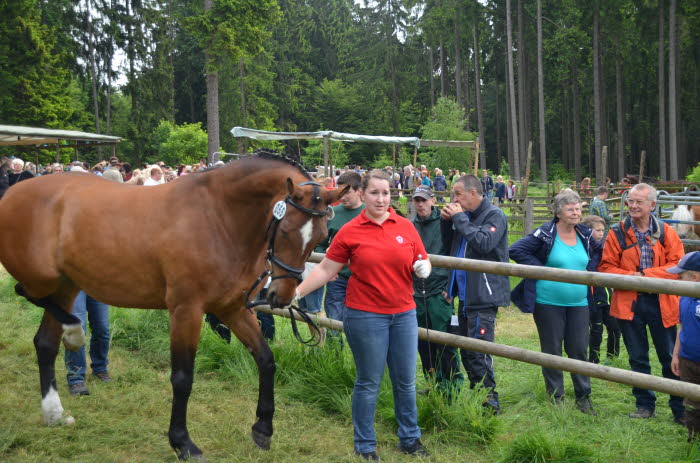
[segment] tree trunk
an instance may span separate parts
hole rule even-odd
[[[441,94],[440,92],[441,97],[446,97],[446,90],[447,84],[446,79],[445,56],[444,46],[442,42],[440,44],[440,52],[439,56],[440,64],[440,80],[441,90],[440,88]]]
[[[500,103],[500,99],[499,94],[500,86],[498,82],[494,82],[495,102],[495,114],[496,136],[496,154],[497,166],[499,173],[501,168],[502,160],[502,154],[501,131],[501,124]]]
[[[514,155],[513,140],[514,138],[512,132],[513,128],[511,114],[511,101],[509,79],[510,74],[508,67],[508,60],[506,56],[504,56],[505,70],[505,90],[506,112],[505,116],[506,122],[506,136],[507,156],[507,160],[509,168],[509,177],[515,179],[516,177],[514,173]]]
[[[486,169],[486,155],[485,132],[483,116],[483,111],[481,94],[480,75],[480,65],[478,27],[478,12],[474,19],[473,31],[474,51],[475,87],[476,105],[479,136],[479,159],[482,169]]]
[[[463,64],[462,68],[464,73],[463,76],[464,85],[463,94],[464,106],[466,118],[465,117],[466,123],[465,128],[467,131],[471,131],[472,124],[471,123],[472,119],[471,104],[470,80],[469,75],[469,67],[470,61],[468,55],[468,49]]]
[[[432,108],[435,104],[435,90],[434,67],[434,52],[432,48],[428,46],[429,62],[429,71],[430,93],[430,105]]]
[[[524,25],[525,17],[523,6],[523,0],[517,0],[518,34],[517,46],[518,54],[518,128],[520,164],[526,163],[526,147],[530,137],[527,131],[526,116],[527,111],[526,94],[526,87],[527,73],[526,66]]]
[[[248,127],[247,112],[247,98],[245,82],[245,63],[242,57],[239,60],[239,87],[241,103],[241,125],[244,127]],[[238,142],[239,153],[243,153],[247,151],[246,137],[239,137]]]
[[[601,185],[604,181],[601,177],[602,173],[601,164],[601,150],[602,146],[601,139],[602,126],[601,107],[600,76],[600,52],[599,48],[600,38],[600,24],[599,5],[596,1],[594,5],[593,18],[593,57],[592,55],[593,66],[594,120],[594,156],[595,170],[593,170],[593,166],[589,166],[592,174],[595,173],[595,180],[597,185]]]
[[[618,168],[618,180],[625,176],[625,138],[624,131],[623,80],[622,58],[618,54],[616,58],[616,95],[617,131],[617,146]]]
[[[207,120],[208,142],[208,163],[216,163],[220,159],[213,153],[218,152],[220,144],[219,129],[219,88],[218,73],[214,67],[213,58],[208,51],[205,54],[207,73],[206,79],[207,93]],[[209,11],[213,5],[213,0],[204,0],[204,12]]]
[[[541,0],[537,0],[537,44],[538,42],[537,57],[538,89],[538,116],[540,155],[540,180],[542,184],[547,184],[547,168],[545,119],[544,92],[543,59],[542,15],[542,11]]]
[[[579,95],[578,68],[578,64],[576,58],[572,59],[571,72],[572,100],[572,109],[573,147],[575,181],[580,182],[581,178],[581,145]]]
[[[506,0],[507,45],[507,50],[506,50],[508,66],[508,83],[510,95],[510,115],[511,127],[513,162],[511,166],[511,177],[515,179],[520,179],[520,155],[519,151],[520,147],[518,136],[518,132],[517,109],[515,99],[515,88],[513,66],[513,59],[512,52],[513,48],[512,33],[511,0]]]
[[[668,109],[669,119],[669,175],[671,181],[679,180],[678,157],[677,126],[677,85],[676,76],[677,68],[676,39],[677,35],[676,24],[676,12],[677,0],[671,0],[670,4],[669,21],[669,101]]]
[[[667,169],[666,132],[666,101],[665,94],[666,90],[665,81],[665,33],[664,29],[665,19],[665,4],[664,0],[659,0],[658,43],[658,113],[659,163],[660,179],[665,182],[668,178]]]
[[[464,108],[462,93],[462,84],[461,80],[462,66],[461,61],[462,55],[461,44],[462,40],[461,35],[461,25],[462,9],[460,4],[456,11],[456,16],[454,17],[455,51],[455,81],[456,101],[460,108]]]

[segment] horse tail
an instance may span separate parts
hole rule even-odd
[[[59,322],[63,325],[80,325],[81,321],[74,315],[63,310],[60,306],[53,302],[48,298],[35,299],[28,296],[21,283],[17,283],[15,286],[15,291],[18,295],[23,297],[33,304],[44,309],[48,312]]]

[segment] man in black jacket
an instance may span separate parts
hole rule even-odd
[[[427,279],[423,279],[413,276],[414,298],[416,305],[416,314],[419,327],[436,331],[447,332],[451,324],[453,313],[452,299],[446,292],[449,273],[448,269],[435,267]],[[456,347],[419,340],[418,349],[426,379],[433,379],[438,389],[446,393],[449,397],[458,392],[464,380],[460,370]],[[443,243],[440,226],[440,212],[435,206],[435,196],[433,191],[425,185],[419,185],[412,196],[416,214],[412,221],[428,253],[439,255],[447,255],[448,249]],[[429,256],[423,256],[424,260]]]
[[[508,263],[507,220],[503,212],[484,197],[481,181],[475,175],[466,175],[459,178],[452,187],[455,202],[446,205],[441,212],[441,229],[444,244],[449,247],[451,256]],[[478,272],[452,270],[448,284],[448,292],[451,297],[459,296],[458,318],[460,335],[493,342],[495,337],[495,325],[498,306],[509,306],[510,283],[508,277]],[[491,355],[461,349],[462,362],[466,371],[472,388],[483,382],[483,386],[489,389],[489,394],[484,405],[496,413],[500,411]]]

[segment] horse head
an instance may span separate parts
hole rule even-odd
[[[296,288],[301,279],[305,264],[311,253],[318,243],[327,236],[327,221],[334,215],[330,205],[338,201],[348,190],[350,186],[335,190],[326,190],[314,181],[304,181],[295,185],[291,178],[287,178],[287,193],[286,198],[275,203],[273,210],[273,216],[269,232],[269,241],[267,257],[271,268],[271,281],[267,298],[272,307],[285,307],[293,300]]]
[[[675,209],[672,215],[671,219],[674,221],[681,221],[685,222],[694,220],[694,214],[687,205],[678,205]],[[673,223],[672,221],[671,227],[677,232],[678,236],[682,239],[687,239],[693,228],[692,224],[682,223]]]

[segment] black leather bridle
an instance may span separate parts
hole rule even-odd
[[[294,267],[284,262],[275,255],[275,240],[279,224],[286,214],[286,204],[290,205],[310,216],[332,218],[334,213],[331,207],[321,210],[308,208],[299,204],[292,199],[291,195],[287,195],[283,201],[278,201],[273,208],[273,214],[267,228],[268,244],[266,259],[267,266],[248,291],[244,291],[246,307],[250,312],[255,306],[266,305],[267,301],[250,301],[249,296],[256,293],[256,289],[272,272],[272,265],[276,266],[288,272],[282,275],[271,276],[270,281],[287,278],[295,278],[299,284],[302,280],[302,275],[305,267]],[[295,306],[289,306],[294,335],[302,343],[309,344],[311,340],[305,341],[301,339],[296,326],[296,321],[293,314],[293,309],[297,311],[306,322],[318,329],[306,313]],[[308,186],[313,186],[314,199],[316,203],[321,201],[320,192],[320,184],[313,181],[306,181],[298,184],[299,187]]]

